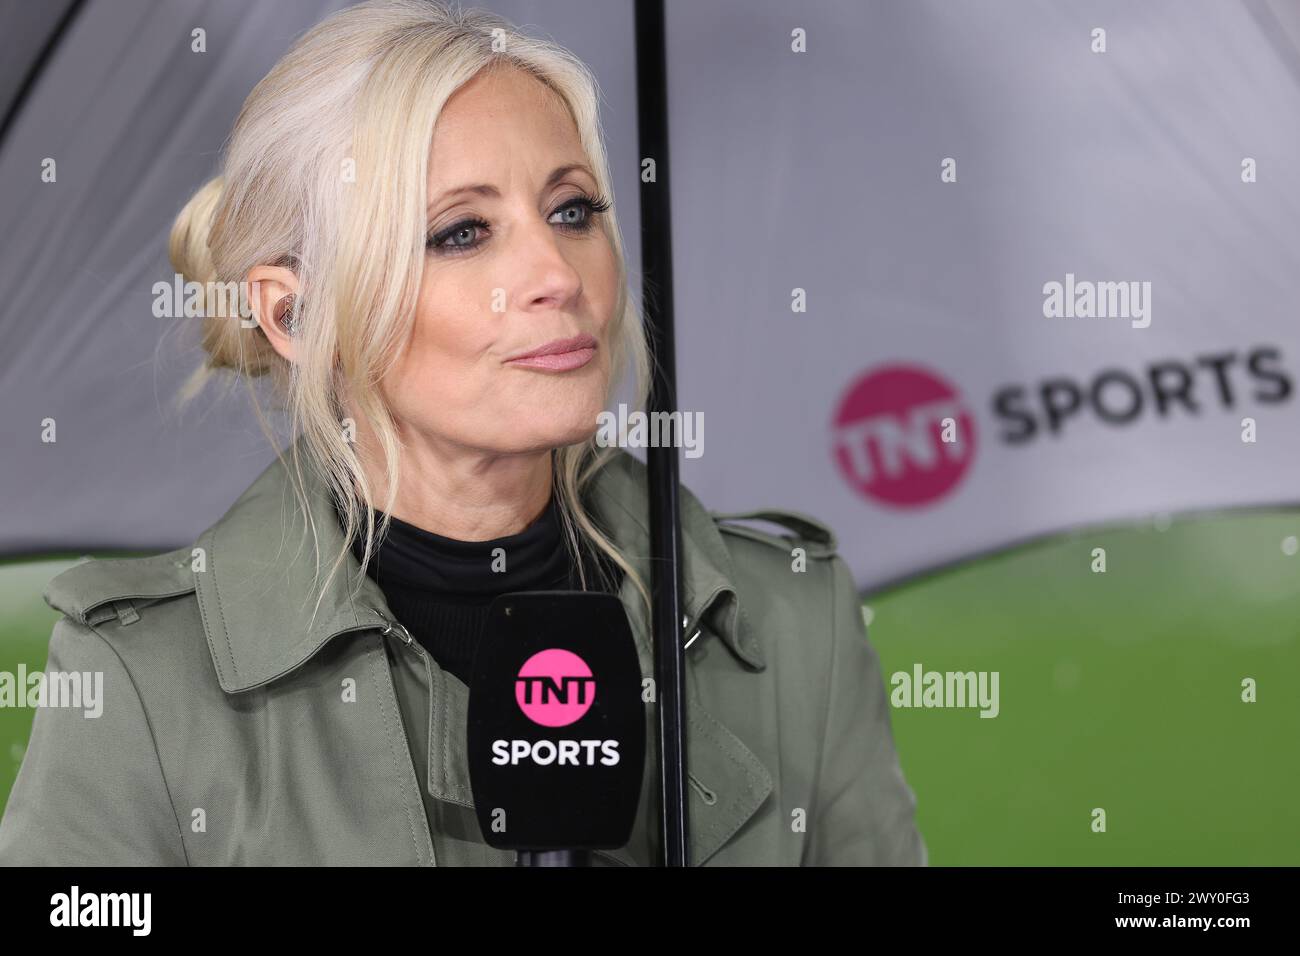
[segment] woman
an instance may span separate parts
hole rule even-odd
[[[45,599],[64,614],[51,637],[48,671],[103,672],[103,717],[43,708],[0,828],[0,862],[120,864],[512,864],[514,855],[485,846],[474,814],[464,754],[466,679],[488,600],[508,590],[611,589],[625,603],[645,675],[650,673],[645,469],[627,451],[596,446],[597,417],[630,364],[642,399],[647,359],[639,318],[630,301],[591,75],[565,50],[519,34],[503,19],[415,0],[388,0],[347,8],[305,35],[250,94],[230,138],[222,173],[189,202],[172,231],[172,261],[189,282],[250,284],[255,324],[210,301],[203,336],[208,368],[271,378],[283,393],[298,439],[192,547],[145,559],[88,561],[54,579]],[[767,512],[795,532],[784,537],[721,521],[683,489],[684,589],[688,626],[687,739],[692,864],[923,863],[925,854],[893,746],[878,660],[866,641],[852,581],[827,529],[806,518]],[[647,865],[657,858],[651,772],[647,772],[632,842],[599,862]]]

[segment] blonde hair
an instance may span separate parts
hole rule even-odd
[[[400,444],[393,419],[377,387],[410,335],[425,252],[425,202],[430,134],[445,102],[482,69],[512,66],[529,72],[561,97],[572,116],[602,194],[613,195],[598,115],[599,91],[593,75],[574,55],[553,43],[524,35],[495,13],[451,8],[433,0],[369,0],[327,17],[298,40],[248,95],[228,142],[221,174],[201,188],[181,211],[170,236],[170,261],[188,283],[239,283],[258,264],[288,264],[298,276],[298,362],[290,363],[276,352],[259,327],[239,320],[209,294],[201,341],[208,358],[182,389],[181,403],[189,403],[219,369],[231,369],[248,382],[257,414],[270,436],[252,379],[268,375],[309,452],[308,466],[319,468],[344,518],[345,546],[330,566],[326,582],[344,564],[350,543],[364,536],[363,571],[386,527],[398,486]],[[580,538],[609,556],[630,577],[648,607],[647,585],[585,509],[583,490],[616,449],[597,445],[595,437],[554,451],[551,462],[566,542],[585,588]],[[610,398],[629,364],[635,376],[635,403],[644,406],[650,363],[639,314],[628,293],[626,259],[613,209],[604,214],[620,272],[620,294],[612,321]],[[388,489],[382,525],[376,530],[365,472],[343,426],[345,396],[355,401],[376,436]],[[295,441],[291,474],[305,514],[309,514]],[[354,182],[343,174],[354,163]],[[318,581],[322,559],[316,547]]]

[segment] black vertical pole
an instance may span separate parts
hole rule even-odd
[[[659,750],[662,865],[688,866],[684,742],[684,657],[680,587],[681,545],[677,435],[668,446],[647,448],[651,560],[652,626],[654,641]],[[649,412],[673,412],[676,408],[675,346],[673,331],[673,299],[665,36],[663,0],[635,0],[635,35],[638,105],[639,158],[654,161],[654,177],[649,182],[642,167],[641,199],[643,294],[653,365]]]

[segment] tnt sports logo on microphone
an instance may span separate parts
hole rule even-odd
[[[547,727],[560,727],[569,725],[579,720],[587,713],[595,699],[596,683],[590,667],[576,654],[563,648],[552,648],[535,653],[522,665],[516,679],[515,690],[516,701],[525,715],[536,724]]]
[[[964,478],[974,457],[976,442],[974,419],[961,395],[948,381],[931,371],[914,365],[883,366],[862,374],[844,393],[833,419],[834,453],[841,474],[860,495],[889,507],[912,508],[931,505],[949,495]]]
[[[571,725],[587,714],[595,700],[596,681],[591,669],[579,655],[562,648],[551,648],[533,654],[522,665],[515,680],[515,699],[523,714],[533,723],[546,728],[556,728]],[[513,766],[530,762],[538,766],[616,766],[620,763],[619,739],[563,739],[544,736],[539,740],[517,739],[497,739],[492,742],[492,764]]]

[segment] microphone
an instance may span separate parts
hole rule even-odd
[[[520,866],[588,866],[590,850],[620,848],[628,842],[636,816],[645,761],[645,717],[639,661],[626,612],[617,596],[600,592],[538,591],[503,594],[493,600],[475,656],[467,711],[467,757],[475,811],[486,844],[517,851]]]

